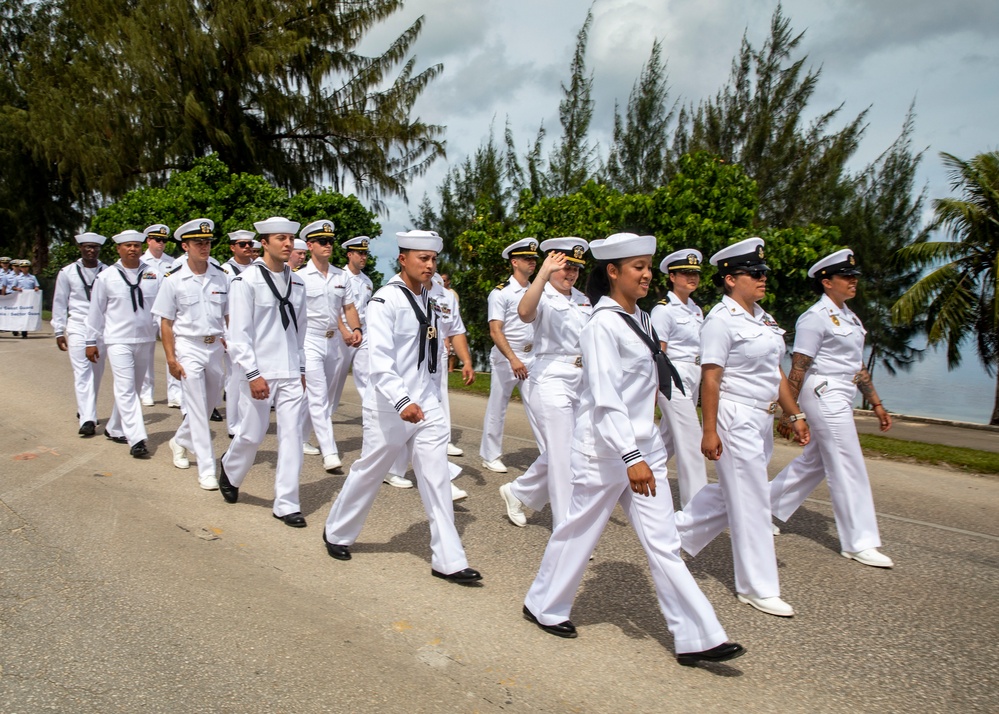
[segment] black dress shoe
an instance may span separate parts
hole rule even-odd
[[[130,448],[130,453],[133,458],[144,458],[148,457],[149,453],[144,440],[137,443]]]
[[[461,584],[468,584],[482,580],[481,574],[477,571],[471,568],[467,568],[453,573],[448,574],[432,569],[432,576]]]
[[[239,493],[239,489],[231,484],[225,472],[220,458],[220,471],[218,479],[220,493],[226,502],[233,504],[238,501]]]
[[[283,516],[279,516],[276,514],[272,514],[276,518],[283,521],[287,526],[298,528],[303,528],[307,525],[306,520],[301,512],[294,512],[296,513],[287,514]]]
[[[524,618],[535,624],[544,631],[563,638],[576,638],[578,634],[576,629],[572,622],[568,620],[555,625],[545,625],[539,622],[532,612],[525,605],[522,610]]]
[[[95,422],[91,421],[87,421],[79,428],[78,434],[82,436],[91,436],[95,435],[96,426]]]
[[[212,412],[210,416],[210,421],[215,422],[219,422],[223,421],[223,417],[216,407]]]
[[[115,443],[122,444],[127,444],[128,442],[127,437],[123,436],[118,437],[110,435],[105,429],[105,435],[107,439]]]
[[[699,661],[712,662],[720,662],[730,660],[739,657],[745,653],[745,649],[737,643],[729,643],[727,642],[705,651],[677,654],[676,658],[680,665],[689,666],[695,666]]]
[[[328,554],[335,559],[345,561],[351,560],[352,557],[349,551],[349,546],[330,543],[327,539],[324,525],[322,538],[327,550]]]

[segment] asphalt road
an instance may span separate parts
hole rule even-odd
[[[471,494],[455,511],[471,564],[485,574],[482,588],[464,588],[429,577],[429,532],[417,492],[383,487],[349,563],[331,560],[322,547],[320,526],[345,476],[325,474],[319,457],[306,457],[301,496],[310,527],[290,530],[269,515],[276,442],[272,428],[235,506],[196,486],[196,471],[173,469],[166,442],[179,422],[179,412],[165,408],[162,356],[158,351],[157,405],[145,411],[154,458],[139,462],[102,437],[77,438],[69,363],[50,338],[15,339],[0,335],[0,386],[6,404],[0,419],[0,625],[0,713],[20,712],[621,712],[995,712],[999,678],[999,620],[999,480],[890,461],[869,462],[885,552],[896,561],[892,571],[869,568],[840,557],[827,492],[818,490],[777,539],[783,597],[798,610],[791,620],[765,615],[735,601],[728,537],[722,536],[688,564],[732,638],[747,646],[747,655],[726,665],[685,669],[672,660],[672,639],[656,606],[644,554],[619,510],[598,547],[572,612],[581,637],[562,641],[523,621],[519,611],[550,532],[548,510],[532,514],[525,529],[508,524],[496,489],[506,478],[480,470],[477,454],[484,400],[476,395],[452,395],[456,439],[466,452],[459,484]],[[530,464],[534,451],[520,404],[510,409],[505,458],[514,477]],[[356,393],[349,389],[335,423],[346,466],[360,453],[360,419]],[[780,445],[774,456],[772,474],[794,456],[796,448]],[[101,416],[108,417],[111,379],[101,392]],[[223,427],[215,432],[218,454],[228,444]]]

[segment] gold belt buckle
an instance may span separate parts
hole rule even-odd
[[[325,332],[325,338],[327,339],[331,338],[336,334],[335,330],[330,329]]]
[[[775,414],[777,409],[778,404],[775,400],[774,402],[770,402],[768,408],[767,407],[767,412],[771,414]]]
[[[216,337],[214,336],[205,336],[203,340],[205,344],[212,344],[216,341]]]
[[[523,346],[523,352],[526,354],[531,352],[533,348],[533,343],[529,343]]]
[[[581,356],[577,356],[574,362],[574,366],[578,368],[582,368],[582,358]]]
[[[427,339],[432,340],[436,338],[438,333],[437,329],[433,326],[427,326]]]

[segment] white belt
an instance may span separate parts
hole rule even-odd
[[[308,331],[314,334],[324,336],[327,340],[338,334],[338,330],[334,329],[328,329],[324,330],[322,329],[308,328]]]
[[[763,401],[737,395],[727,392],[720,392],[720,398],[763,410],[771,414],[776,413],[777,401]]]
[[[551,353],[536,354],[536,360],[541,361],[545,360],[550,361],[572,364],[578,368],[582,368],[582,359],[581,355],[574,355]]]
[[[178,336],[184,339],[189,340],[195,342],[206,344],[213,344],[217,341],[222,339],[221,336],[209,335],[211,336]]]
[[[839,373],[817,372],[811,377],[821,379],[832,379],[847,382],[853,384],[857,384],[859,379],[859,372],[855,373]]]
[[[676,358],[670,357],[670,361],[676,363],[676,362],[687,363],[691,363],[697,365],[701,365],[701,360],[699,356],[697,356],[691,359],[687,358]]]

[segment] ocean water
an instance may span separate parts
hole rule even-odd
[[[889,410],[894,413],[984,424],[988,424],[993,408],[996,390],[996,379],[987,375],[972,347],[967,350],[960,367],[952,371],[947,370],[945,349],[927,348],[922,361],[914,364],[910,371],[891,376],[880,366],[876,367],[873,376],[875,387]]]

